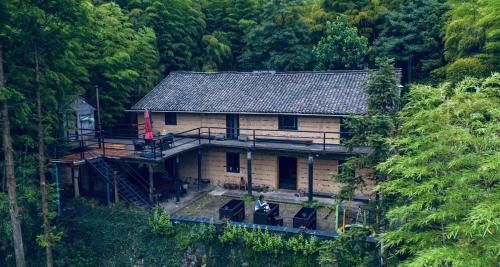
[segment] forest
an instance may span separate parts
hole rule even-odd
[[[0,160],[0,266],[180,266],[185,252],[196,243],[214,244],[214,251],[237,245],[253,252],[245,256],[249,262],[260,258],[280,260],[274,263],[262,262],[263,266],[499,266],[500,257],[500,0],[130,0],[1,0],[0,5],[0,102],[2,145]],[[333,241],[287,239],[267,233],[240,233],[228,226],[217,236],[211,226],[173,225],[161,211],[150,213],[120,206],[95,208],[91,200],[78,200],[68,204],[69,213],[57,217],[54,183],[49,162],[65,129],[65,121],[71,116],[70,105],[79,95],[94,105],[99,87],[103,123],[111,128],[124,118],[126,109],[141,98],[169,73],[178,70],[207,72],[268,70],[283,71],[319,71],[377,69],[373,76],[378,81],[367,88],[370,99],[368,114],[350,118],[349,127],[354,135],[349,145],[370,144],[374,149],[370,155],[348,159],[346,167],[373,167],[377,191],[384,200],[381,233],[376,236],[377,248],[367,247],[356,232]],[[348,199],[364,182],[346,173],[331,177],[345,185],[339,197]],[[401,68],[403,86],[401,98],[394,82],[393,68]],[[215,263],[207,261],[207,266],[241,266],[231,260]],[[269,246],[264,251],[250,241],[254,238]],[[376,263],[371,260],[373,251],[377,252]],[[237,241],[238,234],[249,238]]]

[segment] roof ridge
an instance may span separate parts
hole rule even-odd
[[[350,73],[367,73],[377,70],[375,69],[364,69],[362,70],[337,70],[315,71],[274,71],[266,70],[258,71],[260,70],[252,71],[221,71],[213,72],[191,71],[184,71],[182,70],[172,71],[168,74],[195,74],[206,75],[229,74],[239,74],[262,75],[277,75],[300,74],[327,74]],[[394,68],[395,71],[400,72],[403,70],[400,68]]]

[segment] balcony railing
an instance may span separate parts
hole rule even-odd
[[[248,148],[255,148],[260,145],[265,146],[265,144],[280,144],[295,145],[303,147],[308,147],[312,146],[318,149],[325,151],[328,147],[340,145],[342,132],[336,131],[288,130],[253,128],[202,127],[199,127],[176,133],[169,133],[164,135],[156,134],[152,140],[146,141],[141,137],[133,138],[126,136],[110,135],[94,129],[78,129],[78,134],[69,135],[66,141],[71,140],[73,143],[78,142],[77,147],[73,147],[72,154],[78,151],[81,160],[91,155],[95,156],[96,154],[113,157],[140,157],[156,159],[163,157],[163,152],[172,149],[192,144],[205,145],[236,144],[246,143]],[[138,131],[140,137],[142,132]]]

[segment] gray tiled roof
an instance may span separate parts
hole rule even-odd
[[[211,73],[189,72],[172,72],[151,91],[130,109],[135,110],[140,110],[147,108],[153,111],[204,112],[227,113],[276,113],[332,115],[354,113],[364,113],[367,109],[367,96],[365,89],[369,76],[369,71],[335,71],[333,72],[286,72],[282,73],[262,72],[225,72]]]

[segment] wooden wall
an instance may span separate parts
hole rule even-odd
[[[240,172],[236,173],[226,172],[226,152],[222,149],[209,149],[202,152],[202,177],[210,179],[212,184],[222,186],[226,183],[230,183],[239,184],[241,177],[247,180],[247,167],[246,152],[240,150]],[[253,170],[252,177],[254,185],[268,186],[272,190],[279,189],[278,178],[278,154],[268,152],[255,151],[251,154],[253,158],[252,167]],[[327,193],[335,193],[339,191],[342,186],[331,177],[331,173],[337,173],[338,169],[338,160],[328,159],[314,158],[314,192]],[[197,151],[185,153],[182,157],[181,155],[179,170],[182,178],[192,181],[196,181],[197,173]],[[307,156],[299,156],[297,159],[297,189],[301,189],[307,192],[308,186],[308,171]],[[368,189],[363,192],[358,192],[359,196],[369,194],[373,186],[369,184]]]
[[[323,133],[317,133],[299,132],[303,131],[337,132],[335,133],[326,133],[326,144],[339,144],[340,118],[336,117],[304,116],[298,116],[298,131],[274,131],[256,130],[257,137],[278,136],[285,138],[291,138],[294,140],[310,140],[316,143],[323,143]],[[152,113],[153,128],[153,132],[164,134],[170,132],[177,133],[201,127],[217,127],[226,128],[225,114],[207,114],[185,113],[177,113],[177,125],[164,125],[164,113]],[[255,129],[265,129],[278,130],[278,115],[240,115],[240,128]],[[239,134],[252,137],[254,131],[241,130]],[[225,133],[225,129],[211,129],[211,134]],[[138,124],[144,123],[143,116],[138,115]],[[138,131],[144,133],[142,128]],[[194,131],[190,134],[195,134],[198,132]]]

